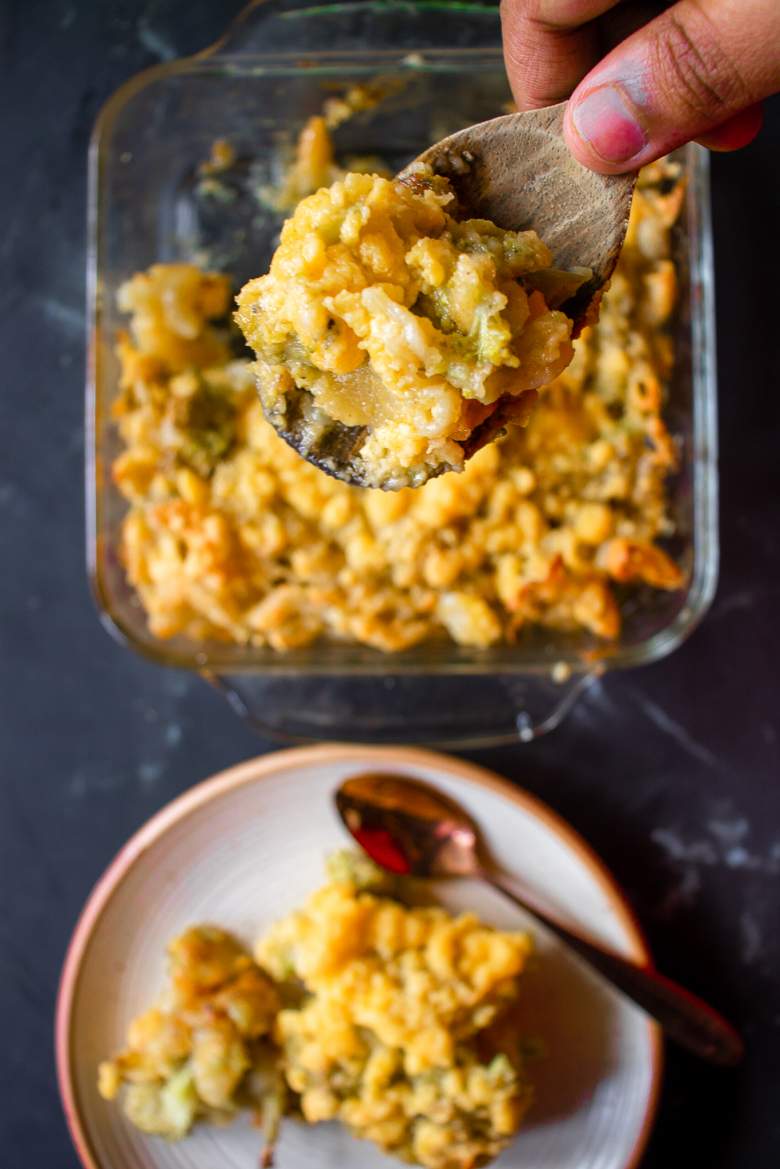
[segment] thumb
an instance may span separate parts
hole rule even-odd
[[[603,173],[617,173],[638,168],[694,138],[728,149],[743,145],[759,130],[761,114],[752,106],[780,88],[780,3],[776,0],[681,0],[611,51],[581,82],[570,99],[564,126],[570,150],[584,164]],[[732,132],[720,133],[724,123]]]

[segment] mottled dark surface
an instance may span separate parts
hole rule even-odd
[[[2,186],[2,410],[4,445],[0,476],[1,539],[0,926],[0,1163],[7,1169],[72,1169],[76,1164],[59,1107],[52,1061],[52,1012],[60,964],[71,929],[91,885],[126,837],[166,801],[217,769],[266,749],[199,680],[148,665],[109,640],[97,621],[83,569],[82,425],[85,167],[88,132],[101,103],[122,80],[146,65],[201,47],[215,37],[241,0],[81,0],[4,0],[0,7],[5,174]],[[643,1168],[768,1169],[780,1158],[780,987],[780,775],[777,738],[780,570],[778,441],[777,214],[780,105],[773,103],[763,137],[740,156],[714,160],[722,436],[722,582],[709,619],[684,648],[659,665],[606,681],[560,732],[537,745],[483,752],[478,758],[539,793],[585,834],[627,888],[663,968],[710,997],[744,1029],[750,1057],[737,1073],[714,1072],[670,1051],[659,1119]]]

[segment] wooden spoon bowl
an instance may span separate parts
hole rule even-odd
[[[598,317],[598,305],[616,264],[625,237],[636,175],[603,176],[584,167],[571,156],[563,137],[564,103],[548,108],[503,116],[466,128],[431,146],[401,172],[399,178],[413,187],[426,181],[420,165],[448,179],[458,200],[460,218],[487,218],[505,230],[534,230],[551,251],[558,269],[590,268],[592,276],[558,307],[573,321],[573,337]],[[303,391],[286,403],[279,416],[267,415],[274,428],[300,455],[330,474],[358,486],[370,486],[359,452],[367,433],[364,427],[347,425],[332,419],[326,426],[311,394]],[[522,423],[535,402],[536,390],[516,395],[504,394],[494,411],[462,443],[466,458],[496,438],[510,423]]]
[[[547,108],[507,115],[462,129],[430,147],[400,173],[401,180],[412,181],[420,162],[449,180],[466,215],[489,219],[505,230],[534,230],[550,249],[558,269],[590,268],[593,276],[571,299],[559,307],[574,321],[574,336],[598,316],[598,303],[615,267],[625,236],[637,174],[601,175],[581,165],[571,154],[563,137],[564,102]]]

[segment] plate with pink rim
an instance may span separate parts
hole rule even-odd
[[[243,1117],[226,1127],[199,1127],[176,1144],[139,1133],[118,1107],[101,1099],[96,1086],[97,1065],[122,1045],[129,1021],[156,998],[164,982],[166,942],[189,925],[209,920],[230,929],[249,944],[274,921],[298,905],[323,879],[323,858],[348,842],[333,808],[332,793],[343,779],[365,770],[391,771],[430,783],[461,803],[480,825],[499,865],[518,874],[561,919],[639,963],[649,961],[646,945],[621,891],[594,853],[568,825],[537,799],[475,764],[425,750],[338,744],[281,751],[242,763],[198,785],[160,811],[132,837],[99,880],[79,919],[65,960],[57,1005],[56,1048],[59,1084],[72,1139],[86,1169],[257,1169],[260,1135]],[[474,909],[486,922],[505,928],[529,928],[537,955],[521,985],[530,1032],[540,1037],[545,1054],[534,1062],[535,1102],[519,1135],[495,1163],[497,1169],[634,1169],[642,1155],[655,1112],[662,1061],[659,1029],[639,1010],[583,966],[557,939],[487,888],[469,880],[436,883],[436,897],[450,910]],[[292,1119],[284,1123],[276,1158],[277,1169],[392,1169],[398,1162],[332,1124],[308,1126]]]

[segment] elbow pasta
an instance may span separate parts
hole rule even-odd
[[[410,907],[360,888],[358,874],[353,878],[342,869],[300,909],[275,925],[256,945],[255,959],[274,979],[296,978],[306,994],[301,1006],[279,1012],[274,1035],[282,1054],[287,1083],[308,1123],[339,1119],[353,1132],[403,1160],[432,1169],[472,1169],[493,1159],[516,1133],[532,1098],[519,1034],[511,1013],[532,944],[527,934],[501,932],[482,924],[472,913],[453,917],[439,907]]]
[[[113,411],[124,448],[114,464],[112,476],[130,506],[122,528],[121,551],[129,580],[141,599],[153,635],[264,646],[283,653],[322,637],[365,644],[389,653],[435,638],[477,647],[513,642],[532,626],[615,639],[620,635],[621,615],[616,588],[642,584],[671,591],[682,586],[684,574],[658,543],[674,532],[665,485],[677,462],[676,446],[663,421],[664,388],[674,360],[667,325],[678,295],[669,238],[683,201],[683,187],[677,166],[667,160],[645,169],[640,178],[623,253],[596,326],[584,331],[569,367],[544,391],[528,424],[475,454],[461,472],[393,493],[352,487],[327,476],[290,449],[263,418],[250,362],[232,358],[226,324],[231,294],[227,278],[184,264],[155,265],[122,286],[119,305],[130,315],[129,330],[118,339],[122,386]]]
[[[169,987],[158,1003],[134,1019],[128,1028],[126,1049],[98,1066],[98,1092],[109,1101],[122,1094],[122,1106],[130,1121],[142,1131],[175,1140],[184,1136],[196,1121],[229,1122],[241,1106],[262,1111],[264,1096],[274,1090],[276,1054],[270,1039],[280,1005],[275,986],[233,936],[215,926],[191,927],[168,946]]]

